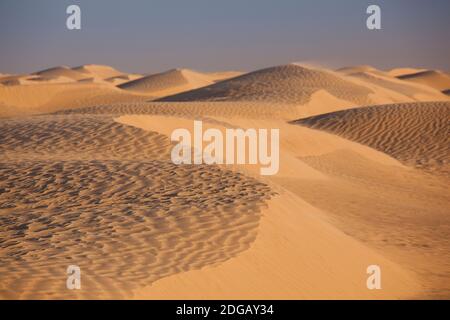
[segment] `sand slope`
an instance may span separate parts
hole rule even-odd
[[[150,98],[148,97],[125,92],[109,85],[88,82],[82,83],[50,83],[44,82],[38,84],[30,85],[0,86],[0,117],[6,117],[10,116],[43,113],[70,108],[86,107],[92,105],[100,105],[116,103],[127,101],[144,101]]]
[[[320,70],[315,70],[293,64],[281,66],[273,67],[252,72],[202,88],[172,96],[166,97],[160,100],[165,101],[260,101],[284,103],[299,104],[304,104],[308,102],[312,94],[320,90],[325,90],[337,98],[359,104],[365,104],[370,102],[368,96],[371,92],[369,89],[356,85],[341,78],[336,74]]]
[[[449,163],[450,155],[449,132],[448,120],[450,116],[450,102],[425,102],[406,104],[375,106],[341,111],[295,121],[295,123],[313,128],[327,131],[364,144],[393,156],[406,164],[432,171],[439,171],[450,173]]]
[[[416,68],[411,68],[406,67],[402,68],[394,68],[390,70],[387,72],[390,76],[395,77],[403,76],[409,74],[417,73],[423,71],[427,70],[426,69]]]
[[[293,288],[311,287],[303,297],[353,297],[352,292],[358,297],[379,296],[390,297],[411,294],[421,297],[446,297],[450,292],[449,283],[443,280],[449,277],[450,219],[447,214],[450,198],[446,192],[448,180],[437,176],[430,176],[404,166],[394,159],[363,145],[323,132],[274,120],[221,118],[209,124],[218,129],[225,123],[245,128],[279,128],[281,136],[280,171],[276,176],[265,177],[264,181],[280,194],[270,200],[262,223],[260,237],[268,241],[255,242],[255,251],[251,249],[237,258],[220,266],[207,268],[162,279],[152,286],[138,291],[137,296],[158,298],[165,297],[178,298],[231,297],[234,292],[239,298],[257,297],[297,297],[305,291]],[[338,247],[345,242],[340,236],[330,238],[310,225],[310,212],[317,223],[329,223],[400,264],[403,268],[416,274],[421,280],[423,286],[414,294],[412,288],[396,289],[374,293],[359,287],[355,276],[361,268],[358,263],[364,263],[364,255],[358,250],[344,249],[356,264],[340,269],[345,259],[336,258],[330,274],[326,274],[320,261],[331,258],[334,252],[343,253]],[[117,121],[146,129],[151,128],[166,135],[175,128],[192,126],[191,120],[185,119],[133,115],[120,117]],[[336,244],[334,249],[321,247],[315,236]],[[245,166],[242,170],[247,174],[261,178],[253,166]],[[355,285],[342,286],[337,295],[336,288],[340,286],[340,280],[349,281],[352,276]],[[314,236],[299,228],[304,225],[316,230]],[[302,247],[305,242],[311,249],[311,256],[298,258],[302,255],[309,255],[309,249]],[[285,227],[280,226],[285,224],[293,227],[292,233]],[[402,276],[394,276],[397,280],[409,273],[402,270]],[[245,271],[245,278],[238,277],[241,273]],[[299,251],[292,249],[291,245],[295,248],[305,248]],[[346,270],[354,275],[346,275]],[[305,200],[314,207],[305,204]]]
[[[109,116],[45,116],[2,120],[0,140],[2,159],[0,166],[1,228],[0,297],[5,298],[99,298],[112,297],[117,298],[130,297],[132,289],[149,284],[162,277],[226,260],[245,250],[254,239],[260,217],[260,208],[272,193],[266,185],[237,173],[222,170],[215,166],[176,166],[169,161],[170,142],[163,136],[114,122]],[[78,264],[83,270],[83,290],[76,292],[65,289],[65,270],[68,264]]]
[[[119,85],[127,82],[141,78],[143,76],[139,74],[123,74],[115,76],[103,79],[107,82],[109,82],[115,85]]]
[[[117,87],[130,91],[154,95],[155,96],[161,96],[173,94],[184,91],[186,91],[205,86],[213,83],[215,77],[211,76],[187,69],[174,69],[168,71],[143,77],[129,82],[123,83]]]
[[[385,92],[390,92],[389,96],[392,98],[393,102],[427,101],[446,101],[449,99],[439,91],[422,84],[409,82],[406,82],[390,76],[371,72],[361,72],[357,73],[354,73],[350,76],[356,78],[368,83],[373,84],[381,88],[385,89]],[[402,95],[404,97],[397,98],[398,94]],[[389,101],[385,101],[384,103],[389,103]]]
[[[72,68],[65,66],[59,66],[36,72],[31,74],[15,75],[5,75],[0,78],[0,83],[6,85],[34,84],[39,83],[64,83],[83,82],[98,83],[116,85],[136,79],[143,76],[136,74],[129,74],[119,71],[111,66],[90,64]]]
[[[410,81],[416,83],[424,84],[428,86],[436,89],[440,91],[450,90],[450,76],[440,71],[430,70],[409,74],[399,76],[398,78],[404,80]]]
[[[124,74],[123,72],[119,71],[112,67],[104,65],[98,65],[91,64],[87,65],[83,65],[76,67],[75,67],[71,69],[88,75],[94,75],[99,78],[104,79],[118,76]]]
[[[379,70],[372,66],[368,65],[359,65],[355,66],[349,66],[337,69],[336,72],[347,75],[351,75],[361,73],[369,73],[381,75],[385,75],[385,72]]]
[[[90,77],[84,73],[80,71],[74,70],[66,66],[57,66],[59,67],[55,67],[36,72],[35,74],[39,75],[43,77],[64,77],[69,78],[75,80],[79,80]]]
[[[6,86],[30,85],[40,84],[44,83],[48,84],[59,83],[73,83],[77,81],[77,80],[62,75],[60,76],[54,76],[40,75],[34,74],[28,75],[17,75],[4,77],[0,79],[0,83]]]
[[[423,99],[443,98],[439,92],[422,84],[408,82],[366,66],[334,72],[291,64],[239,75],[226,72],[202,74],[182,69],[130,81],[130,89],[115,88],[116,84],[134,77],[106,66],[88,65],[69,71],[64,67],[46,70],[47,74],[14,76],[0,86],[0,116],[11,116],[0,120],[0,298],[306,298],[448,298],[450,294],[449,144],[448,135],[449,102],[417,102]],[[171,144],[169,137],[174,128],[191,128],[195,119],[202,119],[205,128],[276,128],[280,130],[280,171],[274,176],[260,176],[258,165],[211,166],[205,165],[174,165],[170,159]],[[82,267],[82,290],[70,291],[65,288],[66,268],[70,263]],[[382,267],[382,290],[368,290],[366,269],[371,263]],[[157,102],[152,95],[171,94],[184,89],[188,91]],[[369,104],[396,102],[412,102],[365,107]],[[71,72],[83,74],[85,78],[78,79]]]

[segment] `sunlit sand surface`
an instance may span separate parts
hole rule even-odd
[[[450,298],[449,133],[450,97],[443,92],[450,88],[443,72],[409,68],[384,71],[367,66],[346,67],[335,71],[294,64],[288,64],[245,73],[230,71],[207,73],[186,69],[174,69],[156,74],[129,74],[107,66],[57,67],[30,74],[0,76],[0,297],[16,299],[37,298],[67,299],[78,298],[200,298],[349,299]],[[205,128],[275,128],[280,130],[280,171],[274,176],[261,176],[256,165],[176,165],[172,163],[170,134],[174,129],[191,127],[194,119],[202,120]],[[382,269],[382,290],[368,290],[366,268],[374,263]],[[66,289],[67,265],[78,265],[81,269],[82,289]]]

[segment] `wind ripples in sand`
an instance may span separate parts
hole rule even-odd
[[[269,187],[251,178],[215,166],[197,165],[176,166],[167,159],[170,143],[165,136],[116,123],[107,117],[55,116],[42,116],[17,120],[6,120],[1,123],[0,204],[0,254],[0,296],[4,298],[22,298],[129,297],[132,290],[173,274],[214,264],[230,259],[249,247],[255,238],[260,217],[260,209],[271,196]],[[82,271],[82,289],[74,292],[65,288],[67,266],[72,264],[80,266]]]

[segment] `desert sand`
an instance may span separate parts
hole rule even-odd
[[[447,74],[439,71],[431,70],[426,70],[420,72],[405,74],[398,77],[398,78],[409,81],[424,84],[440,91],[446,91],[450,90],[450,76]]]
[[[157,97],[162,97],[206,86],[225,79],[234,77],[240,73],[230,72],[201,73],[187,69],[174,69],[161,73],[148,75],[119,85],[119,88],[130,91],[144,94],[148,94]]]
[[[431,76],[418,68],[401,68],[385,71],[368,66],[345,67],[336,71],[288,63],[250,72],[225,71],[209,73],[185,69],[174,69],[154,74],[129,74],[107,66],[91,65],[52,68],[28,74],[0,76],[0,297],[14,299],[41,298],[62,299],[84,298],[157,299],[227,298],[234,299],[385,299],[450,298],[449,133],[450,97],[444,93],[443,72],[436,70]],[[178,128],[192,128],[194,119],[202,120],[205,128],[275,128],[280,130],[280,171],[274,176],[260,176],[258,165],[174,165],[171,160],[171,132]],[[66,285],[66,267],[77,264],[81,270],[81,290],[67,290]],[[381,290],[369,290],[366,285],[368,265],[379,265],[382,271]]]

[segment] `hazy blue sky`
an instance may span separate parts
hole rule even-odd
[[[221,1],[209,0],[87,0],[83,1],[67,0],[0,0],[0,72],[18,73],[34,71],[57,65],[77,65],[91,63],[112,65],[124,71],[147,73],[178,67],[186,67],[205,71],[226,69],[251,70],[263,67],[297,61],[315,61],[333,67],[357,64],[370,64],[382,68],[405,66],[450,69],[450,0],[388,0],[384,1],[348,0],[225,0]],[[371,31],[365,28],[366,9],[369,4],[379,4],[382,10],[382,31]],[[82,31],[71,31],[66,29],[66,7],[71,4],[79,4],[82,11]]]

